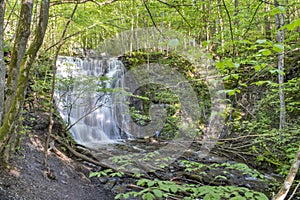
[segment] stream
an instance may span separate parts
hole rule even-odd
[[[216,152],[212,152],[207,157],[202,157],[198,154],[201,144],[193,141],[183,141],[165,140],[156,135],[144,137],[135,137],[129,132],[132,121],[129,118],[128,109],[123,110],[127,106],[124,81],[122,78],[126,70],[121,61],[113,58],[106,59],[92,58],[59,57],[58,61],[56,90],[55,91],[55,99],[58,110],[61,116],[73,137],[78,144],[78,149],[84,151],[89,151],[90,155],[105,164],[116,170],[136,174],[150,178],[158,178],[161,180],[171,180],[183,183],[191,183],[200,185],[227,186],[229,185],[243,187],[260,192],[265,192],[274,187],[274,183],[278,181],[271,175],[259,172],[245,164],[230,158],[221,156]],[[118,194],[133,190],[128,185],[135,183],[136,179],[132,177],[117,177],[104,176],[99,178],[100,182],[104,184],[106,188]],[[113,98],[116,92],[120,94],[124,93],[124,99],[123,97],[116,102]],[[181,152],[177,152],[180,145],[184,147]]]

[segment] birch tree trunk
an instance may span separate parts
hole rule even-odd
[[[2,123],[2,117],[4,109],[4,105],[5,85],[5,76],[6,72],[4,60],[4,23],[5,5],[6,1],[4,0],[0,0],[0,127]]]
[[[284,130],[286,125],[286,108],[285,104],[284,85],[283,87],[284,79],[284,74],[283,76],[284,68],[284,49],[279,53],[278,58],[278,81],[279,87],[280,107],[280,119],[279,128],[280,130]],[[282,13],[280,13],[275,15],[275,22],[277,33],[277,42],[282,45],[283,48],[284,46],[284,29],[282,29],[280,28],[284,26],[284,14]],[[276,0],[274,2],[274,3],[277,8],[279,5],[278,1]]]

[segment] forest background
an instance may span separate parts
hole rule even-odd
[[[44,102],[43,106],[48,107],[51,117],[53,104],[53,87],[52,74],[58,55],[84,56],[89,54],[90,50],[96,49],[103,41],[123,31],[146,27],[165,28],[177,31],[195,39],[201,49],[205,50],[208,55],[215,60],[217,68],[222,75],[229,104],[226,110],[226,130],[223,137],[235,142],[235,146],[231,146],[230,150],[243,157],[250,156],[257,166],[264,168],[273,167],[276,172],[288,177],[289,186],[283,186],[277,196],[285,196],[292,185],[296,189],[299,185],[299,181],[294,181],[299,165],[299,126],[300,98],[299,94],[300,82],[299,72],[300,68],[299,40],[300,36],[300,2],[296,0],[278,0],[270,1],[256,0],[250,1],[206,0],[202,1],[186,0],[172,0],[168,1],[158,0],[113,0],[105,1],[89,0],[77,1],[51,0],[35,1],[31,0],[13,1],[0,0],[0,148],[4,167],[9,165],[10,154],[16,149],[22,128],[22,115],[25,102],[37,93]],[[42,80],[41,76],[48,78]]]

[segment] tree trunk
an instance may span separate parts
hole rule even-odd
[[[50,4],[49,0],[43,0],[40,7],[40,13],[38,25],[35,32],[34,38],[23,59],[20,66],[20,72],[18,77],[17,88],[12,103],[0,129],[0,148],[2,147],[7,138],[13,136],[13,132],[15,128],[16,123],[17,123],[23,106],[29,77],[29,73],[34,61],[35,61],[38,52],[43,42],[44,37],[48,23],[49,13],[49,4]],[[25,26],[20,21],[19,26]],[[28,15],[32,13],[27,12]],[[8,160],[4,161],[5,162]]]
[[[285,118],[286,112],[285,100],[284,91],[284,85],[283,87],[284,79],[284,74],[283,76],[284,68],[284,50],[283,50],[279,53],[278,58],[278,81],[279,87],[280,107],[280,119],[279,128],[280,130],[284,130],[286,125],[286,116]],[[284,14],[282,13],[280,13],[275,15],[275,21],[277,33],[277,39],[278,43],[284,46],[284,29],[282,29],[280,28],[284,26]],[[276,0],[274,2],[274,3],[277,8],[279,5],[278,1]]]
[[[4,0],[0,0],[0,127],[2,123],[2,117],[4,109],[4,105],[5,85],[5,76],[6,72],[4,60],[4,23],[5,5],[6,1]]]
[[[271,40],[271,32],[272,34],[271,21],[270,16],[267,14],[265,16],[265,35],[266,39]],[[269,13],[270,11],[270,4],[266,4],[266,5],[265,9],[266,13]]]
[[[238,0],[234,0],[234,19],[235,17],[234,24],[235,28],[238,29],[239,21],[238,15],[239,13],[239,1]]]
[[[4,119],[7,114],[12,104],[13,99],[15,95],[15,92],[17,88],[19,71],[22,60],[26,51],[26,47],[30,33],[31,20],[32,14],[33,4],[33,0],[23,0],[20,13],[20,17],[18,23],[17,29],[16,36],[14,43],[11,60],[8,72],[7,87],[6,97],[4,109]],[[1,143],[2,137],[0,134],[0,145]]]

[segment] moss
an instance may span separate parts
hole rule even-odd
[[[147,125],[149,122],[149,111],[151,104],[164,104],[167,111],[167,119],[161,132],[160,136],[167,139],[170,139],[176,136],[180,125],[181,111],[180,100],[178,94],[175,94],[172,88],[167,88],[163,85],[155,84],[148,84],[139,88],[135,91],[135,95],[145,97],[147,98],[130,98],[130,105],[132,112],[132,116],[135,122],[140,124]],[[210,98],[208,90],[205,84],[201,80],[201,75],[196,67],[182,57],[171,53],[140,50],[142,51],[128,53],[121,59],[125,65],[127,69],[131,70],[138,66],[149,63],[155,63],[168,66],[183,75],[184,78],[189,81],[198,98],[199,105],[204,113],[208,113],[210,106]],[[206,120],[203,116],[199,123],[204,124]]]

